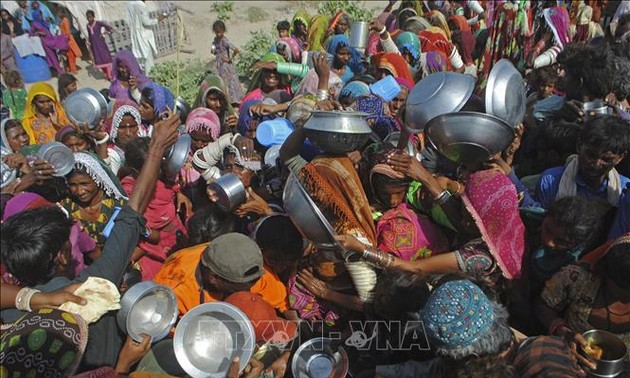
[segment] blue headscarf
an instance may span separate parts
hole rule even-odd
[[[327,52],[335,57],[336,52],[339,47],[348,47],[351,54],[350,60],[347,65],[348,68],[350,68],[351,72],[345,74],[341,77],[344,82],[348,82],[351,77],[362,74],[365,70],[365,66],[362,61],[360,52],[357,49],[350,47],[350,42],[347,36],[340,34],[332,36],[327,48]]]
[[[148,82],[145,86],[143,90],[148,88],[152,90],[153,94],[153,105],[154,111],[156,115],[161,113],[169,109],[174,110],[175,104],[174,98],[170,90],[153,82]]]

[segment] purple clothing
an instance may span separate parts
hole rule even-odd
[[[238,48],[233,44],[224,36],[218,40],[215,37],[214,42],[216,50],[217,73],[223,80],[226,86],[232,101],[236,102],[240,102],[243,96],[241,84],[235,71],[235,67],[231,60],[234,56],[233,51]],[[224,62],[222,58],[229,58],[230,62]]]
[[[118,68],[119,64],[124,65],[129,70],[129,75],[135,77],[137,83],[137,87],[140,91],[151,81],[144,73],[134,55],[128,50],[120,50],[115,56],[113,60],[112,73],[114,79],[111,84],[109,90],[110,98],[115,99],[121,99],[134,100],[129,93],[129,89],[123,86],[121,81],[118,78]]]
[[[45,51],[47,64],[56,70],[59,74],[63,72],[57,56],[57,51],[64,51],[68,50],[68,37],[64,35],[53,36],[45,26],[38,22],[32,22],[31,25],[29,35],[32,36],[37,36],[41,39],[42,45]]]
[[[94,65],[98,66],[112,63],[112,58],[109,49],[101,32],[103,27],[108,31],[112,30],[111,26],[105,22],[99,21],[95,21],[92,25],[88,24],[87,27],[88,35],[94,61]]]
[[[96,248],[96,243],[86,231],[82,230],[81,226],[79,222],[74,222],[70,234],[71,252],[71,256],[74,267],[74,275],[78,276],[82,270],[84,270],[87,266],[84,261],[84,254],[94,251]]]

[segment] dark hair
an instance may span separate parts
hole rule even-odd
[[[100,90],[99,93],[101,93],[108,103],[110,102],[109,90],[108,88],[104,88]]]
[[[536,69],[532,72],[531,81],[532,85],[536,86],[540,86],[546,84],[555,84],[558,79],[558,75],[556,71],[553,67],[549,66],[544,66],[546,67],[541,67]]]
[[[86,17],[91,17],[89,16],[95,17],[95,15],[94,11],[90,10],[89,9],[86,13]]]
[[[234,227],[235,221],[234,217],[231,213],[227,213],[218,208],[217,204],[212,204],[207,208],[196,211],[187,223],[188,237],[188,242],[190,246],[209,242],[222,235],[229,233],[234,232]]]
[[[540,138],[538,148],[540,149],[557,151],[560,156],[567,156],[576,153],[576,147],[581,128],[579,124],[561,120],[555,121],[552,120],[547,127],[543,128],[542,138]]]
[[[610,151],[615,154],[620,155],[626,152],[630,149],[630,124],[621,118],[610,115],[600,115],[589,120],[582,128],[578,140],[579,144],[591,146],[602,151]]]
[[[72,223],[61,209],[56,206],[51,206],[24,211],[16,214],[1,225],[1,251],[2,261],[10,273],[24,285],[33,286],[47,282],[54,274],[54,259],[65,244],[69,239]]]
[[[605,98],[612,90],[616,68],[612,53],[608,48],[602,46],[574,45],[569,44],[565,50],[559,54],[557,60],[565,68],[566,72],[576,80],[581,81],[581,86],[590,95],[596,98]]]
[[[67,96],[68,95],[66,92],[65,88],[69,85],[78,81],[74,75],[68,73],[64,73],[59,76],[58,81],[58,92],[60,99],[60,100],[64,100]]]
[[[227,99],[226,95],[220,90],[216,88],[210,88],[212,89],[208,89],[203,99],[203,103],[202,105],[203,107],[207,107],[207,100],[208,96],[212,94],[213,95],[217,97],[220,103],[222,109],[221,114],[217,114],[221,120],[223,115],[227,110],[229,105]]]
[[[156,101],[155,93],[154,89],[150,87],[145,87],[141,92],[141,99],[142,99],[149,103],[154,110],[155,110],[155,99]]]
[[[378,276],[376,285],[373,290],[374,292],[374,310],[377,315],[385,319],[392,320],[404,320],[409,316],[405,315],[410,312],[417,312],[423,308],[430,295],[430,290],[423,276],[406,272],[385,271]]]
[[[616,97],[618,101],[630,99],[630,60],[622,58],[617,58],[616,61],[617,70],[613,84],[613,88],[612,90]]]
[[[285,20],[278,22],[277,27],[276,26],[277,31],[284,30],[288,30],[290,29],[290,25],[289,21]]]
[[[606,254],[601,261],[603,276],[609,278],[618,286],[626,290],[630,290],[630,275],[627,273],[630,272],[630,243],[620,243],[620,244],[613,246]]]
[[[213,23],[212,28],[213,31],[219,30],[226,31],[226,27],[225,23],[221,20],[218,20]]]
[[[21,126],[22,126],[21,121],[18,119],[8,119],[4,125],[4,131],[5,133],[11,129],[14,128]]]
[[[3,73],[4,80],[6,85],[9,87],[19,87],[20,84],[24,85],[23,79],[20,74],[19,71],[14,70],[10,70],[8,71]]]
[[[118,177],[123,178],[129,175],[137,177],[147,157],[149,147],[150,139],[149,137],[138,137],[132,139],[125,147],[124,151],[125,153],[125,165],[119,170]]]
[[[302,236],[291,220],[287,216],[273,216],[265,220],[258,228],[256,232],[256,241],[262,251],[269,251],[280,252],[289,257],[298,258],[302,256],[304,247]]]
[[[576,196],[562,198],[555,201],[550,208],[546,216],[552,218],[556,225],[563,228],[566,233],[565,238],[573,243],[576,247],[587,248],[592,247],[592,244],[598,237],[603,225],[601,214],[598,207],[593,201]]]
[[[74,130],[72,130],[65,133],[64,133],[63,137],[59,141],[64,144],[71,137],[76,137],[82,139],[86,142],[89,147],[88,148],[89,151],[93,152],[96,150],[96,146],[94,141],[85,134],[81,132]]]

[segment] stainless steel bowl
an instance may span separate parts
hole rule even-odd
[[[186,134],[181,134],[175,144],[167,150],[164,157],[165,161],[162,169],[167,177],[174,178],[179,172],[184,165],[188,157],[190,150],[192,141],[190,135]]]
[[[152,337],[152,342],[156,342],[166,337],[177,319],[178,313],[178,307],[176,298],[172,290],[168,287],[156,284],[152,281],[144,281],[134,285],[127,290],[120,302],[121,307],[117,314],[117,322],[122,331],[126,333],[138,342],[142,341],[141,332]]]
[[[389,144],[394,147],[397,147],[400,139],[401,137],[401,133],[399,132],[392,132],[385,138],[384,143]],[[406,147],[405,152],[409,155],[415,157],[418,151],[411,140],[409,140]]]
[[[319,111],[312,111],[310,117],[304,125],[306,136],[317,146],[328,153],[338,155],[342,155],[355,150],[359,149],[365,145],[372,135],[372,131],[366,120],[367,114],[359,112]]]
[[[618,376],[622,371],[624,366],[624,362],[627,352],[627,348],[623,341],[616,335],[610,332],[601,330],[589,330],[582,335],[587,341],[591,341],[602,348],[603,352],[601,359],[595,359],[587,354],[583,349],[580,349],[585,356],[596,363],[596,369],[588,374],[593,377],[610,378]]]
[[[108,116],[108,103],[104,96],[99,92],[92,88],[82,88],[72,93],[63,101],[63,106],[70,121],[74,123],[87,123],[90,129],[94,129],[98,127],[101,120]]]
[[[514,131],[510,125],[498,118],[487,114],[472,112],[458,112],[441,115],[431,120],[427,126],[425,134],[431,143],[439,152],[450,160],[457,163],[477,164],[487,160],[492,156],[508,147],[514,138]]]
[[[417,133],[422,131],[431,119],[443,114],[460,111],[474,92],[475,80],[472,76],[468,75],[450,72],[439,72],[429,75],[416,84],[409,94],[406,102],[405,119],[407,129],[411,132]]]
[[[185,99],[180,96],[176,98],[175,105],[175,112],[179,111],[180,113],[180,119],[183,125],[184,124],[185,124],[187,118],[190,111],[191,110],[189,105],[186,101]]]
[[[338,347],[336,351],[331,349],[332,339],[320,337],[312,339],[302,344],[296,351],[292,359],[291,369],[294,377],[325,378],[343,378],[347,375],[349,367],[349,360],[345,351],[342,347]]]
[[[210,188],[214,189],[219,199],[218,199],[217,205],[224,211],[229,212],[235,209],[242,204],[246,202],[247,198],[246,189],[238,176],[232,173],[229,173],[222,176],[210,184]]]
[[[42,145],[37,152],[37,156],[47,162],[55,168],[56,172],[52,176],[62,177],[71,172],[74,167],[75,161],[74,155],[70,149],[65,145],[59,142],[49,142],[49,143]]]
[[[500,59],[493,67],[489,75],[486,88],[485,103],[487,113],[502,119],[514,128],[522,122],[526,111],[526,94],[525,87],[522,76],[510,61],[506,59]]]
[[[255,333],[251,322],[243,312],[233,305],[223,302],[214,302],[202,304],[194,308],[184,315],[177,326],[174,337],[173,346],[178,363],[188,375],[194,378],[221,378],[225,377],[232,361],[236,356],[240,356],[240,372],[244,369],[252,355],[255,347]]]
[[[298,178],[291,172],[285,184],[283,195],[284,207],[290,218],[304,237],[306,239],[318,245],[329,246],[337,246],[337,242],[334,238],[335,233],[333,228],[317,206],[299,182]]]
[[[584,120],[585,122],[599,115],[606,114],[611,114],[610,109],[605,101],[599,99],[595,99],[595,100],[583,103]]]
[[[0,188],[3,188],[13,182],[17,177],[17,170],[11,168],[3,161],[4,157],[10,155],[12,152],[3,146],[0,146]]]

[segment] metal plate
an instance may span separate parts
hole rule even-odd
[[[167,152],[165,157],[166,161],[164,167],[164,173],[169,177],[175,177],[179,172],[184,165],[187,159],[190,152],[191,144],[191,139],[190,135],[186,134],[182,134],[171,148]]]
[[[489,75],[486,88],[485,103],[487,113],[498,117],[507,122],[510,126],[515,127],[522,122],[526,111],[526,96],[525,87],[522,76],[510,61],[506,59],[500,59],[493,67]]]
[[[82,88],[70,94],[63,102],[63,106],[70,121],[74,123],[87,123],[91,129],[97,128],[101,120],[107,116],[108,108],[108,104],[105,98],[99,92],[92,88]]]
[[[231,173],[227,173],[210,184],[210,188],[214,189],[218,198],[217,204],[223,211],[228,212],[232,211],[242,204],[246,202],[247,198],[246,190],[238,175]]]
[[[11,168],[3,161],[4,157],[9,155],[12,153],[8,149],[3,146],[0,146],[0,188],[3,188],[12,182],[17,178],[17,170]]]
[[[343,348],[339,346],[336,351],[331,349],[332,340],[328,338],[319,337],[307,341],[300,346],[293,355],[291,363],[291,369],[294,377],[325,378],[343,378],[348,374],[349,366],[348,356]]]
[[[136,341],[141,342],[143,338],[139,335],[143,333],[152,337],[152,342],[154,343],[166,337],[177,319],[178,313],[178,307],[176,298],[172,290],[168,287],[156,284],[152,281],[144,281],[131,286],[120,300],[121,308],[117,314],[117,320],[119,327]]]
[[[50,142],[41,146],[36,155],[47,162],[55,168],[56,172],[53,176],[62,177],[66,175],[72,171],[75,163],[75,159],[71,150],[63,144],[58,142]]]
[[[252,355],[255,347],[255,334],[253,326],[245,314],[235,306],[224,302],[214,302],[202,304],[194,308],[184,315],[177,326],[174,337],[173,345],[177,361],[187,374],[194,378],[221,378],[225,377],[232,361],[236,356],[240,356],[240,372],[244,369]]]

